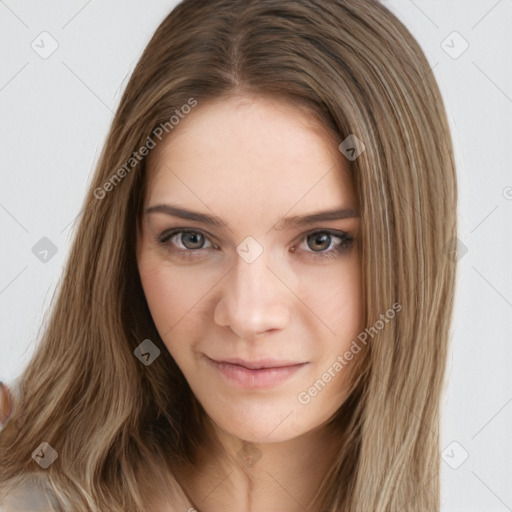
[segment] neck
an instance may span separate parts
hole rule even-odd
[[[215,427],[215,435],[223,449],[223,456],[219,457],[207,449],[199,453],[198,462],[194,470],[183,473],[180,482],[198,512],[223,512],[227,510],[243,510],[247,512],[267,512],[272,509],[281,512],[301,512],[312,509],[314,497],[335,459],[341,444],[341,436],[325,426],[294,439],[277,443],[247,443]]]

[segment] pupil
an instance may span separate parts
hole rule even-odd
[[[323,250],[329,247],[330,243],[330,236],[331,235],[323,233],[325,234],[319,234],[313,235],[313,240],[314,240],[313,244],[309,244],[309,240],[308,239],[308,244],[310,248],[310,249],[315,250],[320,249],[318,250]]]
[[[203,244],[202,235],[198,233],[196,233],[186,232],[182,234],[182,242],[184,246],[190,249],[196,249],[200,248]]]

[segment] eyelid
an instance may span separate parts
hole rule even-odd
[[[341,237],[349,237],[351,236],[349,232],[343,230],[339,230],[330,228],[317,228],[306,232],[299,235],[299,238],[305,238],[311,235],[319,233],[326,233],[333,236]]]
[[[340,240],[340,242],[330,249],[325,251],[313,251],[305,250],[307,257],[320,258],[328,259],[331,256],[336,256],[337,253],[344,252],[350,248],[347,249],[347,245],[350,246],[355,240],[355,236],[346,231],[340,230],[318,228],[320,229],[314,229],[302,235],[299,240],[299,243],[307,243],[307,237],[317,234],[327,234],[332,238],[336,238]]]
[[[347,244],[351,244],[354,240],[354,236],[346,231],[329,228],[317,228],[301,233],[295,240],[292,252],[296,252],[296,245],[307,242],[308,237],[315,234],[325,233],[332,237],[340,239],[340,243],[334,248],[324,251],[315,251],[303,250],[307,257],[318,258],[327,258],[330,256],[335,256],[338,251],[342,251]],[[210,247],[205,247],[197,249],[190,249],[173,247],[172,251],[185,257],[199,257],[203,251],[213,249],[218,249],[219,244],[215,242],[214,237],[202,229],[190,227],[179,227],[167,230],[159,235],[155,236],[156,241],[162,245],[169,246],[172,238],[181,233],[191,232],[202,235],[211,245]]]
[[[164,245],[169,244],[171,239],[177,235],[183,233],[191,232],[196,233],[201,235],[205,238],[206,242],[211,244],[212,246],[193,250],[191,249],[185,249],[177,248],[176,250],[179,252],[198,252],[205,249],[214,249],[220,245],[215,241],[215,237],[207,232],[197,228],[185,228],[177,228],[166,230],[159,235],[155,236],[156,241]]]
[[[178,227],[167,230],[164,230],[161,234],[156,236],[157,241],[162,241],[162,239],[168,239],[177,234],[183,232],[192,232],[200,234],[211,241],[217,237],[200,228],[182,227]],[[349,232],[342,230],[338,230],[330,228],[316,228],[302,233],[294,240],[298,241],[302,241],[302,239],[317,233],[327,233],[339,237],[349,237],[353,236]],[[216,245],[220,245],[217,242],[212,242]]]

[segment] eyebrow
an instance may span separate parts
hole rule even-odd
[[[315,212],[300,216],[293,216],[282,219],[273,227],[277,230],[282,230],[294,227],[301,227],[324,221],[329,221],[353,218],[359,218],[359,213],[355,208],[350,207],[346,208],[337,208],[323,211]],[[175,206],[168,204],[159,204],[147,208],[145,214],[161,213],[189,220],[195,221],[212,226],[231,229],[229,225],[219,217],[214,215],[210,215]]]

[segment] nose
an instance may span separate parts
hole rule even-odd
[[[246,340],[251,340],[271,331],[284,329],[288,325],[290,318],[290,292],[279,278],[269,267],[265,252],[252,263],[248,263],[238,256],[234,266],[223,281],[224,285],[214,311],[214,320],[217,325],[230,328],[239,337]]]

